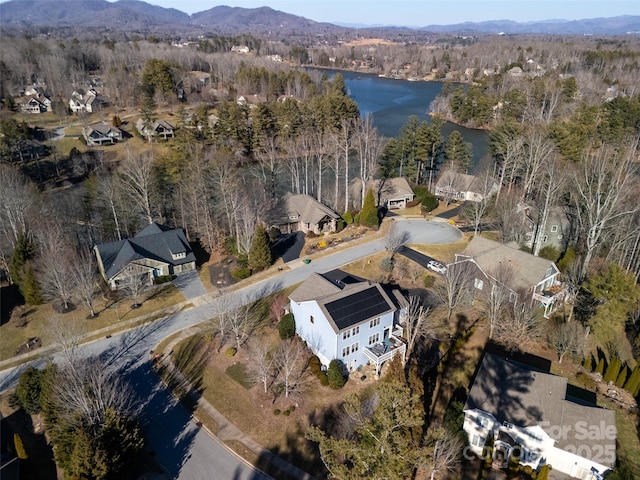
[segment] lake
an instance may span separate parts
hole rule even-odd
[[[398,80],[371,75],[345,71],[340,71],[343,77],[350,97],[357,101],[362,117],[370,113],[373,117],[374,124],[380,133],[386,137],[394,137],[398,135],[402,127],[412,114],[420,119],[430,121],[428,113],[430,104],[441,91],[443,84],[439,82],[433,82]],[[473,163],[474,165],[488,153],[488,137],[485,131],[476,129],[470,129],[447,122],[443,127],[442,132],[445,138],[454,130],[458,130],[462,135],[465,141],[473,144]],[[330,77],[336,71],[330,71]]]

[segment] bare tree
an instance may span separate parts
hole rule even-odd
[[[540,337],[540,323],[534,311],[527,305],[516,301],[509,304],[504,314],[495,329],[495,338],[510,351],[515,351],[522,350],[524,346],[529,344]]]
[[[562,169],[557,159],[551,158],[544,163],[540,177],[538,180],[538,221],[536,227],[533,244],[533,255],[538,256],[542,247],[544,234],[550,211],[564,188],[566,178],[561,172]]]
[[[477,235],[480,228],[481,223],[486,216],[490,206],[491,198],[490,196],[496,183],[491,172],[487,167],[480,172],[476,176],[478,179],[478,192],[480,198],[477,198],[476,201],[468,202],[465,206],[464,213],[474,226],[474,235]]]
[[[472,285],[473,274],[474,270],[471,262],[466,261],[462,261],[448,265],[446,273],[439,278],[435,285],[433,290],[438,299],[442,301],[446,307],[447,311],[446,318],[447,324],[450,324],[452,314],[471,299],[470,289]]]
[[[493,338],[494,331],[503,318],[506,309],[514,292],[507,286],[512,284],[515,272],[511,265],[500,262],[499,266],[487,273],[487,284],[482,286],[482,298],[486,306],[486,312],[489,325],[489,339]]]
[[[118,171],[118,183],[121,192],[129,198],[136,210],[147,219],[148,223],[152,223],[154,219],[152,199],[155,192],[155,185],[153,173],[154,161],[152,154],[147,154],[133,155],[129,151],[127,157]]]
[[[429,312],[429,308],[425,306],[422,299],[414,295],[408,296],[408,301],[404,318],[404,334],[407,341],[407,346],[406,350],[407,358],[409,358],[415,347],[417,341],[420,339],[435,338],[435,329],[427,321]]]
[[[270,347],[264,340],[252,339],[249,343],[249,350],[252,360],[249,365],[250,372],[254,380],[259,383],[262,384],[264,393],[267,393],[270,386],[273,381],[274,377],[275,358]]]
[[[131,297],[133,301],[132,308],[137,308],[141,305],[140,301],[140,297],[146,288],[149,282],[149,272],[148,267],[131,263],[124,271],[124,277],[122,281],[121,286],[125,293]]]
[[[251,306],[247,305],[233,309],[227,312],[229,329],[235,341],[236,347],[239,351],[250,336],[254,334],[260,325],[260,320],[257,314],[252,310]]]
[[[75,286],[75,296],[81,302],[90,310],[90,314],[92,318],[97,316],[94,310],[94,302],[99,291],[97,283],[98,279],[94,257],[90,251],[83,249],[78,256],[76,256],[71,266],[71,272],[73,279],[73,283]]]
[[[573,355],[577,355],[582,353],[586,342],[586,330],[578,321],[566,322],[555,326],[549,334],[549,342],[551,346],[558,354],[558,362],[561,363],[566,354]]]
[[[533,128],[525,135],[522,155],[520,158],[520,164],[519,173],[522,180],[522,200],[529,199],[533,184],[538,180],[538,176],[545,163],[549,161],[554,151],[553,143],[547,138],[545,132],[538,128]]]
[[[283,295],[276,295],[273,299],[269,308],[269,312],[272,319],[275,323],[279,323],[285,313],[285,308],[287,307],[288,303],[287,297]]]
[[[282,386],[284,394],[287,398],[293,394],[300,391],[304,384],[303,379],[307,362],[307,354],[298,339],[294,338],[280,342],[276,350],[274,362],[275,362],[278,381]]]
[[[7,165],[0,165],[0,230],[11,247],[13,248],[19,236],[27,233],[30,221],[36,218],[31,215],[36,214],[39,201],[39,197],[35,185],[31,184],[17,169]]]
[[[585,156],[580,164],[576,169],[574,176],[573,201],[579,224],[583,232],[586,251],[581,265],[581,277],[585,276],[593,255],[597,250],[611,235],[617,221],[640,210],[640,203],[631,198],[634,192],[636,182],[638,139],[637,138],[622,152],[604,148]]]
[[[385,248],[392,256],[396,253],[407,243],[409,238],[409,234],[405,231],[401,229],[398,225],[396,221],[392,221],[387,230],[384,240]]]
[[[38,238],[41,251],[41,257],[47,260],[41,265],[39,278],[43,295],[51,301],[60,300],[63,311],[69,310],[71,300],[73,296],[73,290],[75,286],[72,268],[72,263],[74,255],[70,246],[66,242],[61,228],[57,223],[51,222],[46,228],[41,228],[38,232]]]
[[[379,156],[383,147],[383,142],[376,129],[373,125],[373,118],[371,114],[367,114],[364,120],[358,120],[354,137],[354,143],[358,157],[361,186],[361,208],[363,205],[366,192],[366,185],[373,177]]]
[[[435,429],[430,429],[426,441],[427,446],[431,447],[430,457],[428,460],[427,470],[430,476],[430,480],[434,480],[438,476],[444,475],[455,470],[455,467],[459,464],[463,445],[459,435],[443,428],[443,426]]]

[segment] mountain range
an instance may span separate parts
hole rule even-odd
[[[84,27],[131,31],[178,31],[193,30],[223,33],[284,34],[338,34],[342,31],[356,27],[352,25],[323,23],[264,7],[250,9],[237,7],[219,6],[190,15],[176,9],[157,6],[138,0],[121,0],[112,3],[105,0],[11,0],[0,4],[0,24],[5,28],[47,27],[51,28]],[[357,28],[375,31],[391,28],[444,33],[482,34],[487,33],[522,34],[538,33],[543,34],[581,34],[614,35],[640,32],[640,16],[619,16],[621,17],[576,20],[572,21],[556,20],[522,23],[506,20],[499,20],[483,22],[468,22],[452,25],[428,25],[423,27],[381,26],[358,25]]]

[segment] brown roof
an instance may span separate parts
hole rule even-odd
[[[286,212],[288,219],[296,218],[296,221],[300,221],[304,223],[314,224],[318,224],[323,218],[328,217],[335,219],[341,218],[338,214],[328,207],[306,194],[287,194],[284,199]]]

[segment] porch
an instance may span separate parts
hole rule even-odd
[[[406,345],[401,338],[402,332],[402,327],[398,327],[391,332],[380,342],[364,348],[364,353],[375,368],[376,378],[379,378],[380,370],[385,361],[392,359],[396,355],[401,355],[403,364],[405,361],[406,349]]]
[[[569,288],[562,284],[555,284],[541,291],[534,291],[532,298],[532,303],[538,302],[540,307],[544,307],[544,317],[547,318],[561,305],[568,302],[571,296]]]

